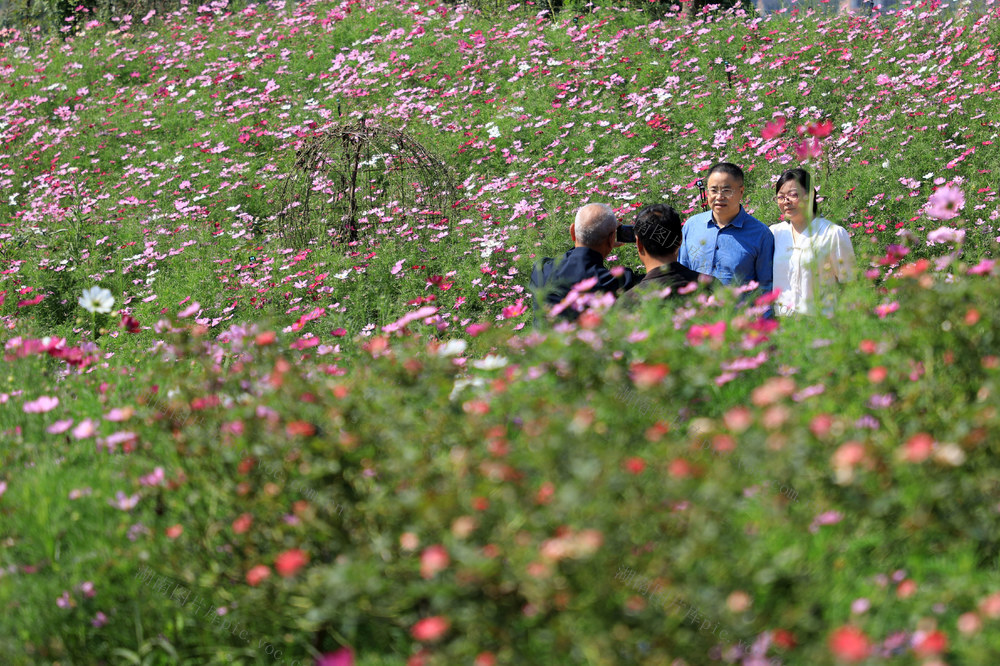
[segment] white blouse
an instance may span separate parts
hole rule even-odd
[[[829,315],[836,300],[836,289],[833,285],[855,279],[855,256],[848,231],[824,218],[815,218],[796,242],[790,222],[781,222],[770,226],[775,242],[773,265],[773,287],[781,290],[774,311],[780,315],[789,315],[794,313],[815,314],[818,306],[824,313]]]

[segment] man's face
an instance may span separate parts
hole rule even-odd
[[[729,174],[715,171],[707,180],[707,196],[710,209],[714,216],[728,221],[739,213],[740,205],[744,191],[743,184]]]

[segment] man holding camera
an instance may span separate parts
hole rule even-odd
[[[634,228],[638,254],[647,272],[641,281],[619,299],[617,306],[633,310],[641,301],[643,295],[670,287],[671,291],[665,298],[676,298],[681,295],[678,289],[701,279],[711,281],[711,277],[689,269],[677,261],[682,239],[682,229],[680,217],[670,205],[655,204],[644,207],[637,213]]]
[[[620,226],[612,208],[605,204],[592,203],[584,206],[578,210],[574,223],[568,228],[575,247],[566,253],[558,262],[551,258],[545,258],[533,268],[530,283],[535,292],[534,302],[537,315],[540,298],[550,307],[559,304],[569,293],[574,285],[588,278],[596,278],[597,282],[587,292],[613,292],[619,288],[630,289],[638,283],[638,277],[627,267],[621,277],[615,277],[604,265],[605,258],[616,248],[624,244],[618,237]],[[568,306],[558,314],[565,319],[575,321],[580,313]]]

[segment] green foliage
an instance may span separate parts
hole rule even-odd
[[[15,631],[29,658],[152,660],[145,663],[270,663],[266,648],[303,661],[349,643],[365,658],[403,658],[416,650],[409,631],[422,617],[445,616],[452,628],[428,653],[433,664],[468,661],[484,650],[521,663],[652,663],[653,655],[673,655],[696,663],[716,645],[750,641],[767,629],[789,630],[799,645],[786,655],[793,663],[828,663],[824,638],[831,627],[849,622],[853,600],[867,596],[873,611],[853,620],[877,640],[931,615],[947,632],[989,592],[1000,550],[1000,519],[991,501],[1000,483],[993,443],[1000,423],[993,401],[1000,361],[992,352],[1000,316],[1000,287],[991,276],[949,282],[918,277],[892,280],[887,286],[904,307],[883,319],[867,314],[861,288],[848,291],[838,318],[783,321],[767,342],[729,304],[675,327],[649,302],[638,319],[609,312],[595,328],[523,338],[484,337],[500,360],[461,370],[422,336],[365,342],[369,359],[346,377],[327,376],[300,354],[234,337],[235,362],[218,363],[195,330],[169,342],[175,362],[151,359],[138,377],[109,377],[107,393],[93,403],[99,377],[77,375],[55,392],[76,421],[118,405],[136,410],[124,423],[101,425],[99,433],[135,432],[131,453],[93,451],[93,442],[64,435],[34,447],[46,418],[5,414],[0,427],[23,426],[5,453],[4,469],[20,468],[1,500],[7,541],[0,564],[32,562],[39,571],[0,577],[0,604],[25,609],[0,621],[0,635]],[[227,631],[210,611],[179,604],[138,573],[145,567],[201,598],[207,608],[226,607]],[[955,642],[955,658],[972,661],[1000,646],[988,630]],[[913,598],[899,599],[881,580],[899,569],[918,586]],[[724,333],[692,346],[692,326],[729,321]],[[302,550],[309,560],[302,568],[279,574],[281,553]],[[759,355],[756,367],[725,381],[723,366]],[[431,545],[448,552],[440,571],[420,562]],[[864,455],[844,468],[837,449],[855,441]],[[140,497],[133,510],[114,508],[117,491]],[[923,432],[935,443],[925,458],[914,458]],[[111,619],[100,631],[88,623],[99,609]],[[91,599],[74,588],[86,580],[98,591]],[[247,577],[260,564],[271,574],[258,582]],[[163,469],[162,486],[138,481]],[[53,603],[66,590],[74,602],[70,609]],[[85,486],[92,494],[67,499]]]

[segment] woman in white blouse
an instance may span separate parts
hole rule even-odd
[[[838,289],[837,285],[855,279],[855,256],[848,232],[843,228],[818,215],[818,210],[809,172],[797,167],[782,174],[776,184],[776,200],[784,220],[770,227],[775,239],[773,267],[774,288],[781,290],[774,310],[780,315],[825,313],[831,315]]]

